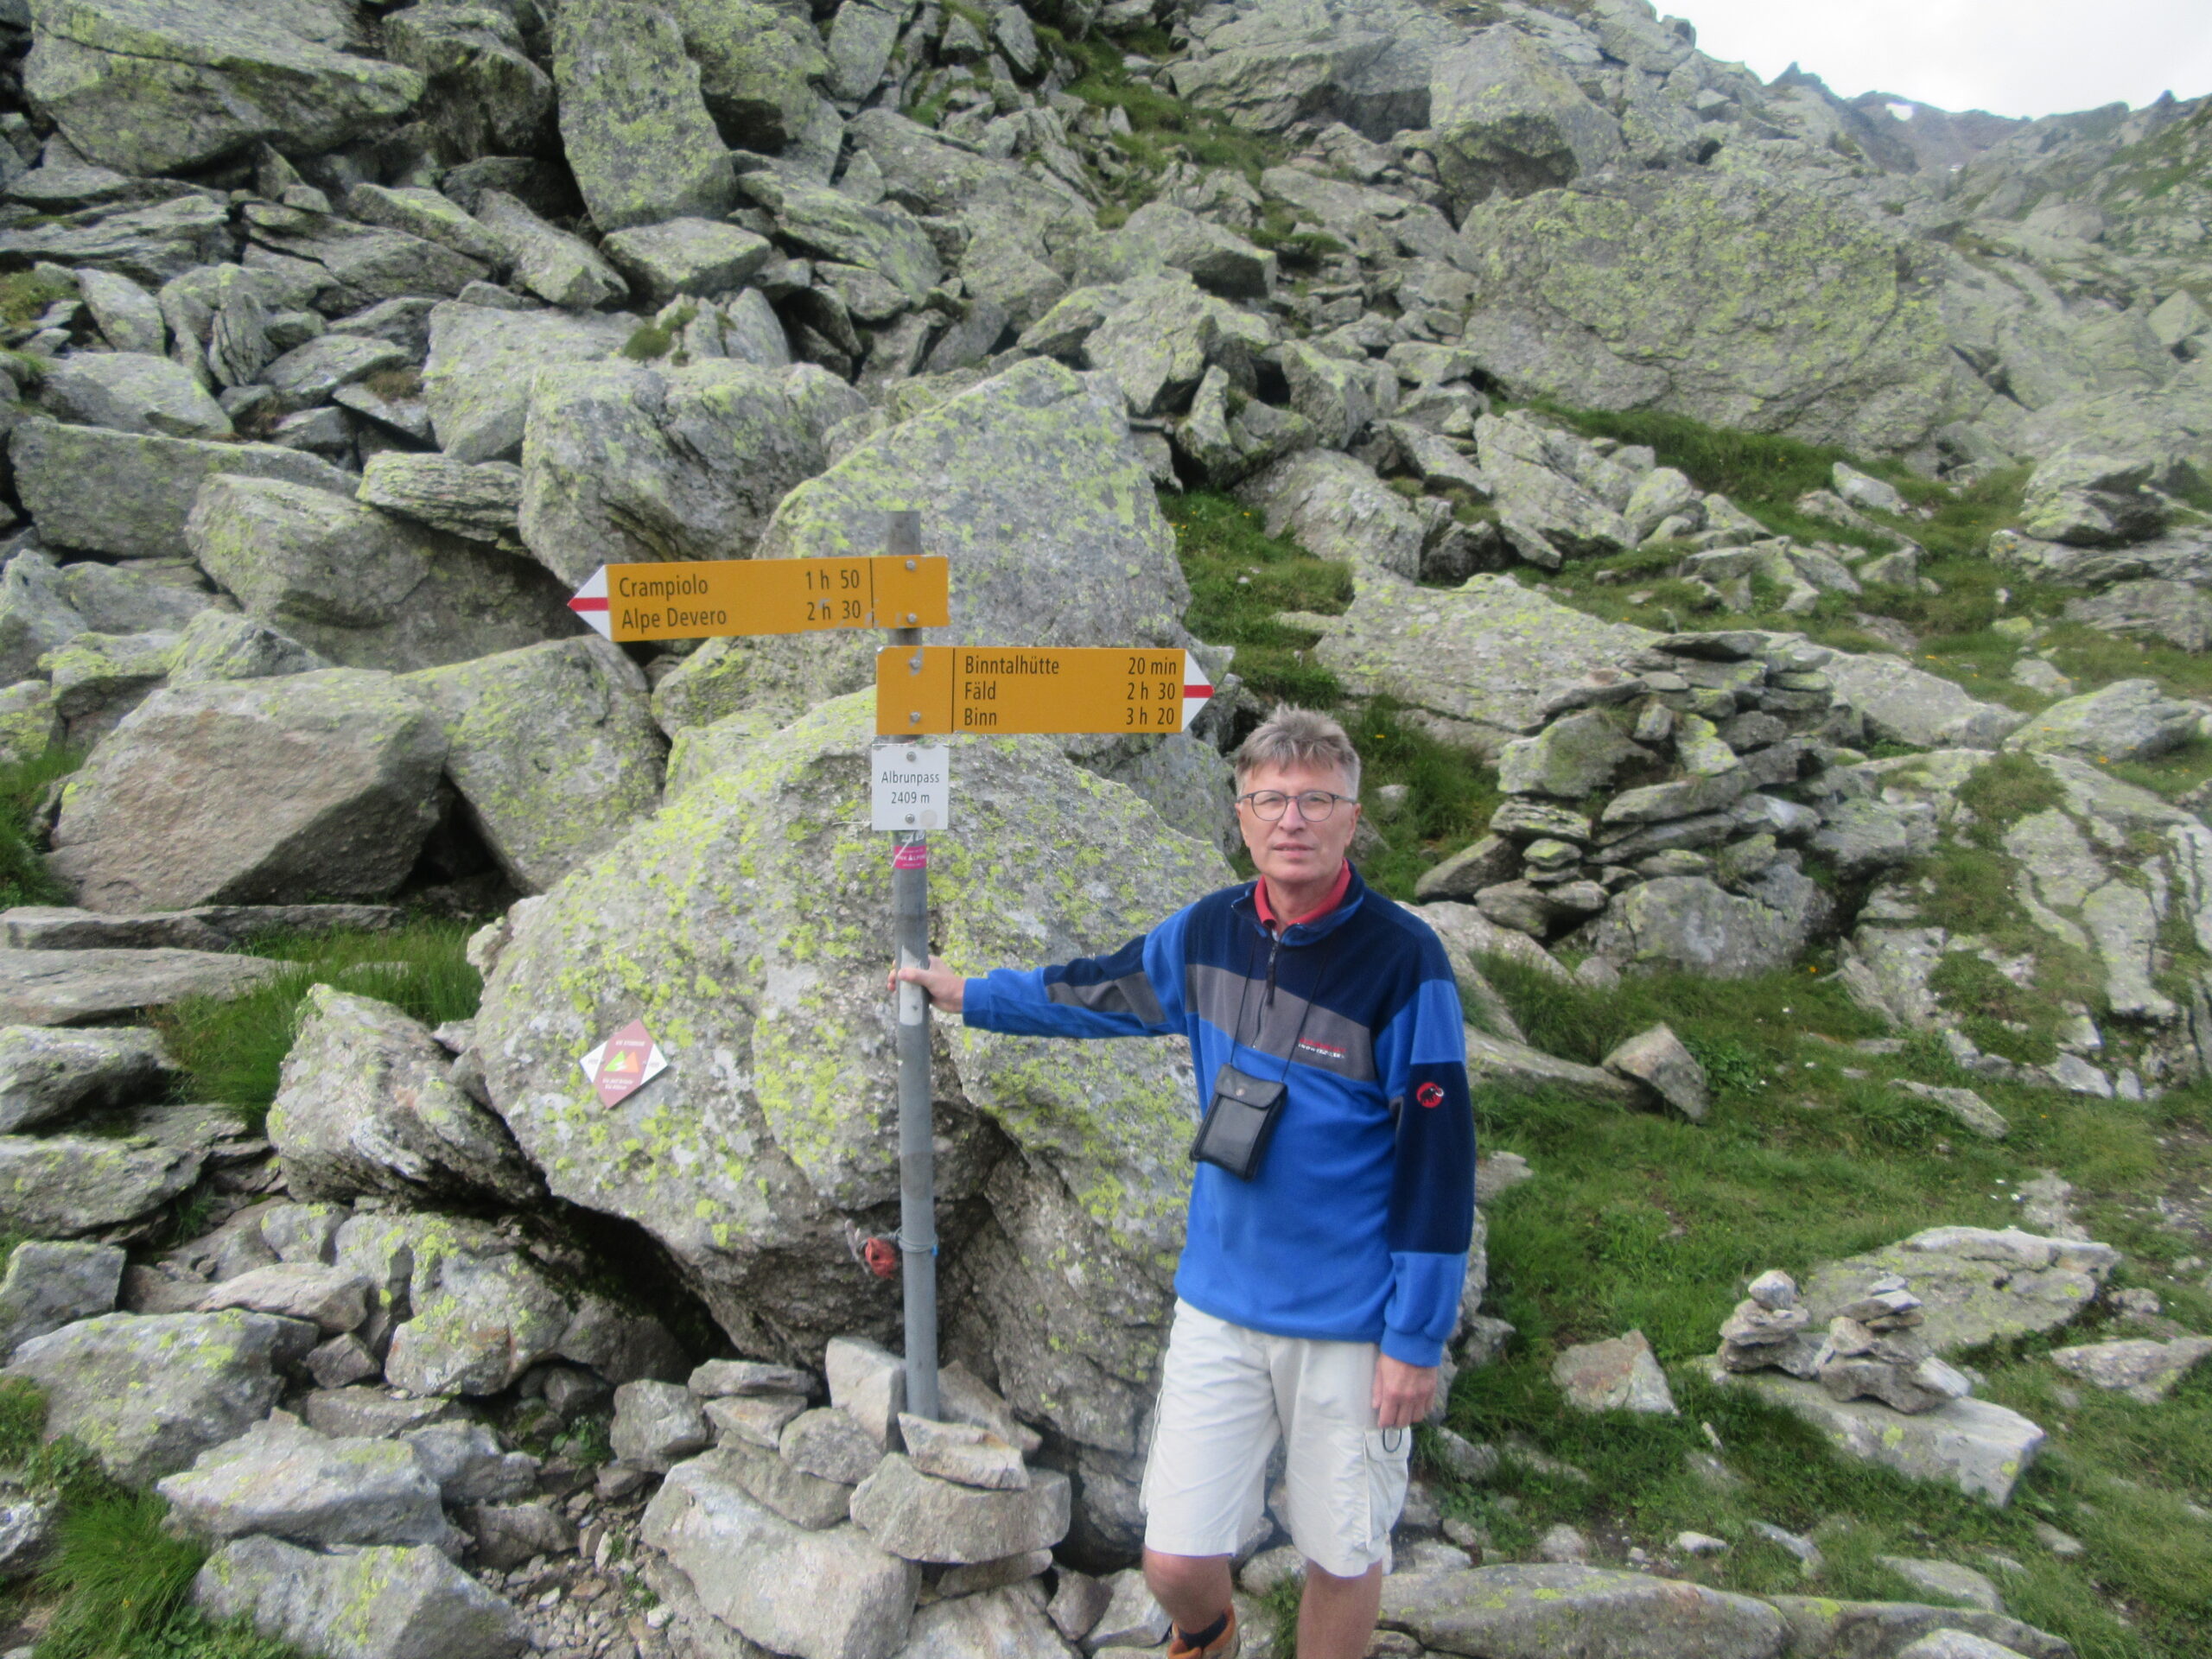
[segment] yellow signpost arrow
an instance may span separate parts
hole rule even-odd
[[[568,604],[588,626],[616,642],[808,632],[826,629],[938,627],[949,626],[949,561],[944,557],[894,556],[717,561],[607,565],[587,581]]]
[[[1184,731],[1213,693],[1181,649],[893,645],[877,653],[877,730],[878,734],[1167,733]]]

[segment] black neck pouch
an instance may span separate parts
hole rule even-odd
[[[1192,1160],[1213,1164],[1241,1179],[1250,1180],[1259,1167],[1287,1099],[1287,1080],[1256,1078],[1226,1063],[1217,1070],[1214,1091],[1190,1151]]]

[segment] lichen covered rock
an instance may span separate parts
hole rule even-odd
[[[468,806],[488,846],[519,889],[544,892],[576,865],[602,850],[658,804],[665,744],[652,717],[644,677],[620,649],[594,636],[505,652],[410,677],[410,681],[445,716],[449,741],[446,772]]]
[[[268,1137],[283,1158],[290,1190],[305,1198],[338,1199],[373,1193],[411,1200],[493,1198],[525,1205],[537,1195],[537,1185],[501,1123],[450,1080],[451,1061],[424,1027],[387,1003],[318,984],[308,991],[268,1121]]]
[[[812,1363],[825,1339],[853,1331],[888,1334],[893,1313],[845,1263],[847,1218],[876,1230],[896,1211],[891,1007],[881,994],[880,918],[888,902],[888,861],[863,830],[872,696],[832,702],[747,749],[738,764],[702,776],[650,822],[521,915],[494,968],[475,1031],[494,1105],[558,1197],[637,1221],[658,1238],[742,1350]],[[938,1179],[946,1273],[1014,1408],[1116,1454],[1135,1453],[1183,1216],[1192,1081],[1165,1045],[1077,1045],[995,1034],[940,1023]],[[961,966],[1057,959],[1116,946],[1229,878],[1217,852],[1171,831],[1135,795],[1066,763],[1047,739],[960,741],[963,822],[931,849],[941,949]],[[668,1071],[612,1109],[600,1104],[575,1060],[620,1025],[641,1016],[671,1060]],[[1044,1264],[1082,1262],[1079,1276]]]
[[[282,677],[207,683],[157,691],[124,720],[67,791],[53,838],[54,870],[79,887],[86,907],[129,912],[220,903],[289,902],[334,897],[382,898],[400,885],[435,818],[435,793],[447,741],[435,711],[390,677],[348,669]]]

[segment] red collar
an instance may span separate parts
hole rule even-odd
[[[1337,908],[1343,901],[1348,890],[1351,874],[1351,866],[1347,861],[1343,863],[1334,884],[1319,906],[1304,914],[1281,921],[1280,925],[1285,927],[1313,922]],[[1268,902],[1266,879],[1262,877],[1255,880],[1254,893],[1256,912],[1262,924],[1272,930],[1278,926],[1279,920]]]

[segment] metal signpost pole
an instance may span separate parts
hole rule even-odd
[[[898,995],[898,1030],[900,1215],[899,1242],[903,1262],[906,1409],[924,1419],[939,1419],[931,1068],[928,1001],[919,986],[901,982]],[[930,956],[926,830],[893,832],[893,896],[899,966],[926,968]],[[902,561],[920,557],[920,512],[909,511],[889,514],[887,554]],[[893,647],[922,648],[920,627],[896,627],[890,632]]]

